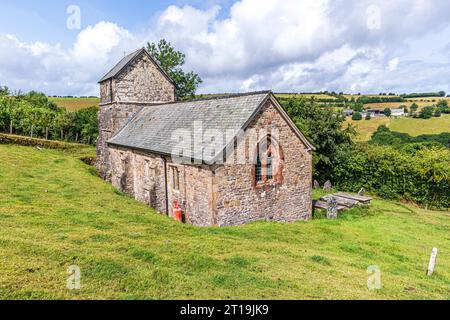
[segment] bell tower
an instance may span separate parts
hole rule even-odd
[[[157,104],[172,102],[176,101],[176,86],[174,82],[152,57],[145,48],[143,48],[126,56],[99,81],[100,87],[100,109],[98,118],[99,136],[97,143],[97,168],[102,177],[107,180],[110,180],[110,165],[108,145],[107,142],[124,127],[128,120],[142,108]]]

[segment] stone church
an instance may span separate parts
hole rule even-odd
[[[111,182],[115,187],[162,213],[172,217],[174,208],[180,206],[186,223],[198,226],[232,226],[260,220],[286,222],[310,219],[312,214],[312,152],[314,148],[297,128],[271,92],[259,92],[185,101],[177,101],[176,85],[146,50],[141,49],[125,57],[100,80],[101,100],[99,118],[100,134],[97,147],[97,168],[104,179]]]

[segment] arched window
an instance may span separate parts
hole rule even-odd
[[[257,160],[255,168],[256,183],[261,183],[263,181],[262,168],[262,164],[260,156],[258,154],[257,159]]]
[[[276,140],[269,135],[258,143],[257,148],[256,160],[254,169],[255,187],[267,185],[272,185],[281,184],[283,181],[284,155],[283,150]]]
[[[272,155],[270,152],[267,156],[267,161],[266,165],[267,175],[266,173],[267,180],[272,180],[273,178],[273,160]]]

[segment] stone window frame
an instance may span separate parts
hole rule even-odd
[[[176,166],[170,165],[172,166],[169,166],[171,174],[171,187],[172,191],[176,192],[180,192],[180,168]]]
[[[283,185],[284,179],[283,172],[285,161],[284,150],[276,139],[270,135],[267,135],[257,143],[254,162],[252,173],[253,189],[261,189],[267,187]],[[259,180],[258,173],[260,167],[261,172]],[[268,173],[269,164],[272,172]],[[270,164],[268,163],[268,159],[271,159]],[[261,145],[264,148],[261,150]]]

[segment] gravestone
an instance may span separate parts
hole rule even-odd
[[[331,192],[332,190],[332,185],[330,181],[327,181],[324,185],[323,191],[324,190],[326,192]]]
[[[327,213],[327,218],[330,219],[337,219],[338,215],[338,204],[337,200],[333,197],[330,197],[327,203],[328,204]]]
[[[316,180],[314,180],[314,189],[320,189],[321,188],[320,183]]]
[[[431,276],[433,275],[436,262],[437,258],[438,250],[437,248],[433,248],[432,253],[430,259],[429,265],[427,273],[427,276]]]
[[[361,188],[359,192],[358,193],[359,196],[365,196],[365,194],[366,192],[364,188]]]

